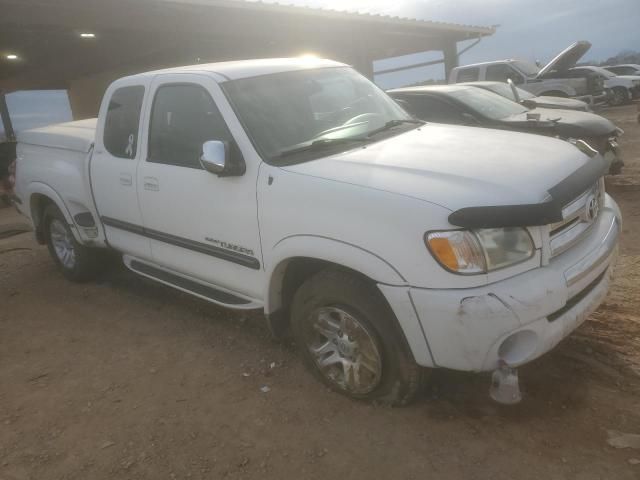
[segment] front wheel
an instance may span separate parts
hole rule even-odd
[[[104,258],[101,251],[83,246],[76,241],[64,216],[55,205],[50,205],[45,209],[43,217],[45,236],[49,252],[54,261],[65,277],[72,281],[79,282],[87,281],[94,278],[102,269]]]
[[[306,365],[312,373],[332,389],[353,398],[372,401],[396,406],[408,404],[418,393],[423,382],[424,370],[416,364],[388,306],[377,289],[355,275],[339,270],[324,270],[309,279],[296,291],[291,311],[292,331]]]
[[[630,101],[630,97],[629,93],[626,88],[618,87],[613,89],[613,95],[610,104],[613,106],[619,106],[627,103]]]

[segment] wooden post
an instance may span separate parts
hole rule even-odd
[[[457,43],[455,40],[447,40],[442,49],[444,59],[445,77],[448,82],[448,80],[452,69],[458,66],[458,62]]]
[[[5,93],[0,90],[0,120],[4,127],[5,136],[7,142],[11,142],[15,141],[15,134],[12,125],[6,101]]]

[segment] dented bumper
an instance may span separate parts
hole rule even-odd
[[[513,366],[519,366],[536,358],[550,350],[582,323],[598,306],[606,296],[610,283],[611,267],[615,262],[620,225],[620,215],[616,203],[607,196],[605,208],[592,228],[592,233],[571,249],[551,260],[549,264],[510,278],[479,288],[446,290],[411,288],[407,289],[416,319],[407,318],[411,313],[404,307],[405,318],[398,318],[408,338],[417,362],[425,366],[434,366],[469,371],[489,371],[495,369],[501,359]],[[398,292],[388,295],[388,289],[401,287],[382,288],[397,316],[404,309],[397,302]],[[426,351],[418,351],[423,340]],[[414,338],[422,332],[423,338]],[[417,321],[419,329],[413,324]]]

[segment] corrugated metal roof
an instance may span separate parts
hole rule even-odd
[[[477,26],[434,21],[407,17],[378,14],[346,10],[340,10],[274,2],[265,2],[261,0],[162,0],[167,2],[176,3],[215,6],[222,7],[284,13],[309,15],[346,20],[373,22],[431,30],[466,33],[476,36],[485,36],[495,34],[495,26]]]

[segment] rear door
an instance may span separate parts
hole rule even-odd
[[[145,115],[145,159],[139,165],[138,189],[145,231],[151,238],[154,262],[171,270],[256,299],[262,298],[262,273],[257,214],[256,187],[259,163],[251,159],[252,152],[246,148],[243,156],[241,146],[250,144],[218,85],[212,78],[204,75],[186,73],[161,75],[155,78],[150,89],[150,99]],[[245,159],[246,172],[239,176],[221,177],[204,170],[199,162],[203,143],[210,140],[226,141],[231,155]],[[235,124],[229,125],[225,118],[231,118]]]
[[[141,114],[145,98],[145,92],[148,86],[144,82],[128,80],[110,87],[107,91],[99,116],[95,146],[90,166],[90,180],[98,212],[105,229],[106,238],[113,248],[142,258],[151,259],[150,241],[142,235],[142,218],[136,188],[138,162],[140,158],[139,142],[141,127]]]

